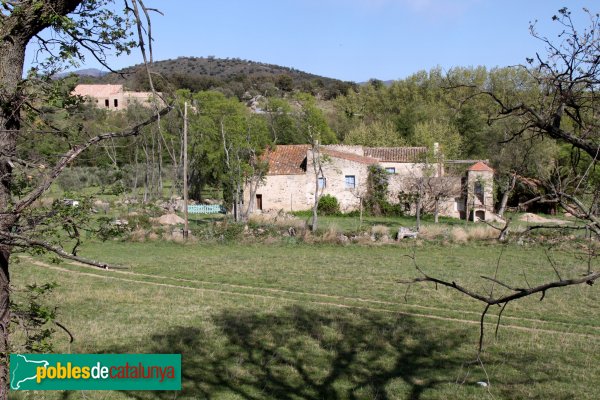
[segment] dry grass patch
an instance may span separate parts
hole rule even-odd
[[[296,229],[304,229],[306,225],[305,221],[294,216],[290,214],[284,213],[265,213],[261,214],[254,214],[249,216],[248,221],[260,225],[273,225],[279,227],[283,227],[287,228],[292,227]]]
[[[382,225],[375,225],[371,227],[371,231],[372,235],[374,235],[376,239],[379,239],[385,237],[389,237],[389,234],[390,230],[388,226]]]
[[[138,229],[133,230],[129,236],[129,240],[133,242],[145,242],[146,238],[146,232],[145,230],[141,228],[136,228]]]
[[[480,226],[469,227],[467,231],[470,240],[484,240],[495,239],[499,236],[499,231],[489,226],[478,225]]]
[[[448,237],[449,232],[448,228],[443,225],[437,224],[435,225],[428,225],[422,226],[419,232],[419,237],[424,239],[431,240]]]
[[[338,226],[339,225],[334,224],[330,224],[327,229],[324,233],[322,237],[322,241],[328,243],[338,243],[340,235],[343,233]]]

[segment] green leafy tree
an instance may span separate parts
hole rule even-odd
[[[299,132],[298,127],[295,121],[294,112],[291,105],[288,100],[282,98],[272,97],[268,97],[264,103],[265,116],[271,135],[272,142],[278,144],[300,144],[305,143],[303,135]]]
[[[243,187],[246,182],[253,182],[250,186],[255,188],[266,172],[265,166],[260,162],[260,156],[270,143],[268,125],[262,117],[252,115],[246,106],[235,98],[228,98],[220,92],[209,91],[193,94],[193,101],[198,111],[198,115],[192,115],[190,119],[190,143],[192,184],[201,187],[207,183],[222,185],[224,193],[224,199],[233,210],[234,218],[238,221],[247,215],[248,210],[242,210]],[[248,208],[253,206],[249,203]]]
[[[344,142],[345,144],[356,145],[361,145],[371,147],[390,147],[405,146],[407,143],[405,139],[401,137],[392,121],[387,120],[382,122],[376,121],[369,125],[362,122],[357,126],[352,129],[345,135]]]
[[[389,173],[382,167],[378,165],[373,165],[368,167],[367,192],[365,200],[365,204],[370,214],[376,216],[384,215],[389,205],[387,198],[388,197]]]
[[[462,146],[463,140],[456,127],[447,121],[432,120],[423,122],[416,124],[413,140],[414,145],[427,147],[430,160],[436,160],[440,157],[447,159],[454,159],[459,158],[462,154]],[[435,143],[438,143],[439,149],[435,149]]]

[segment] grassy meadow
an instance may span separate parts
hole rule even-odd
[[[55,281],[60,285],[48,299],[59,306],[59,321],[71,330],[76,340],[71,344],[62,330],[55,333],[55,352],[116,353],[182,353],[183,388],[182,392],[23,392],[12,396],[16,399],[480,399],[485,398],[600,399],[598,352],[600,348],[600,293],[597,287],[582,286],[548,291],[543,302],[537,297],[507,306],[496,338],[494,332],[498,309],[491,309],[487,319],[483,365],[475,362],[482,305],[450,290],[427,285],[402,285],[397,281],[417,276],[415,263],[425,271],[489,293],[492,282],[479,279],[480,275],[493,276],[498,266],[498,278],[516,286],[533,285],[555,276],[547,257],[552,258],[562,276],[575,276],[587,268],[585,257],[569,249],[544,250],[541,245],[501,245],[489,243],[438,244],[412,240],[399,244],[374,246],[292,243],[252,244],[148,242],[136,243],[117,241],[85,244],[79,255],[129,267],[124,270],[97,270],[73,263],[52,264],[44,258],[23,257],[13,268],[14,285]],[[477,382],[490,380],[490,387],[480,387]]]

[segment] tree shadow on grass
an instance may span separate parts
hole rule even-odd
[[[461,369],[461,361],[447,356],[467,339],[465,331],[446,334],[426,328],[410,317],[365,311],[335,310],[317,310],[295,306],[274,312],[259,312],[230,310],[214,316],[210,322],[200,327],[175,327],[164,333],[154,335],[147,351],[154,353],[182,353],[182,391],[176,398],[213,398],[228,393],[242,399],[398,399],[420,399],[424,392],[441,384],[454,382]],[[174,392],[129,392],[129,396],[140,399],[172,399]],[[127,352],[127,348],[119,349],[112,348],[107,352]]]

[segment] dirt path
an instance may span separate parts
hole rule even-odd
[[[343,301],[351,301],[376,305],[393,306],[405,308],[407,307],[433,311],[448,312],[452,312],[453,310],[446,308],[406,303],[402,303],[380,300],[319,293],[311,292],[246,285],[191,279],[171,277],[162,275],[157,275],[133,272],[120,269],[116,270],[112,269],[109,272],[137,277],[145,277],[153,279],[168,280],[178,282],[193,283],[203,285],[209,285],[219,287],[223,287],[273,293],[296,295]],[[562,325],[568,328],[574,325],[573,324],[557,321],[548,321],[530,318],[510,316],[503,316],[501,320],[513,320],[516,322],[521,321],[539,324],[549,324]],[[85,264],[73,261],[67,261],[66,263],[72,265],[98,271],[98,268]],[[479,320],[482,312],[464,310],[460,310],[460,314],[467,314],[472,315]],[[222,291],[217,289],[203,288],[198,289],[214,290],[225,293],[232,293],[241,294],[238,292]],[[41,266],[47,266],[48,264],[39,262]]]
[[[402,315],[413,317],[479,325],[479,320],[472,320],[448,317],[430,314],[415,313],[376,307],[360,306],[313,300],[300,300],[287,297],[262,294],[245,293],[213,288],[201,288],[190,286],[133,279],[129,277],[145,277],[156,279],[166,279],[181,282],[208,284],[217,286],[264,291],[275,293],[282,293],[360,302],[385,305],[392,305],[402,307],[407,305],[398,303],[349,297],[332,295],[311,293],[270,288],[265,288],[243,285],[220,283],[180,278],[173,278],[164,276],[138,273],[129,271],[113,270],[108,272],[130,276],[122,277],[98,273],[77,271],[67,268],[52,265],[36,260],[28,259],[32,264],[60,272],[102,279],[170,288],[230,295],[294,303],[302,303],[340,308],[371,311]],[[516,330],[594,338],[600,338],[600,334],[586,334],[546,328],[534,328],[511,324],[501,324],[501,328],[507,328]],[[523,321],[534,323],[563,325],[568,328],[573,325],[560,322],[546,321],[534,319],[506,316],[503,320]],[[452,310],[441,308],[413,305],[407,306],[447,312]],[[460,311],[462,313],[476,315],[479,319],[480,313],[469,311]],[[68,263],[79,266],[89,267],[79,263]],[[485,322],[486,325],[495,326],[495,323]]]

